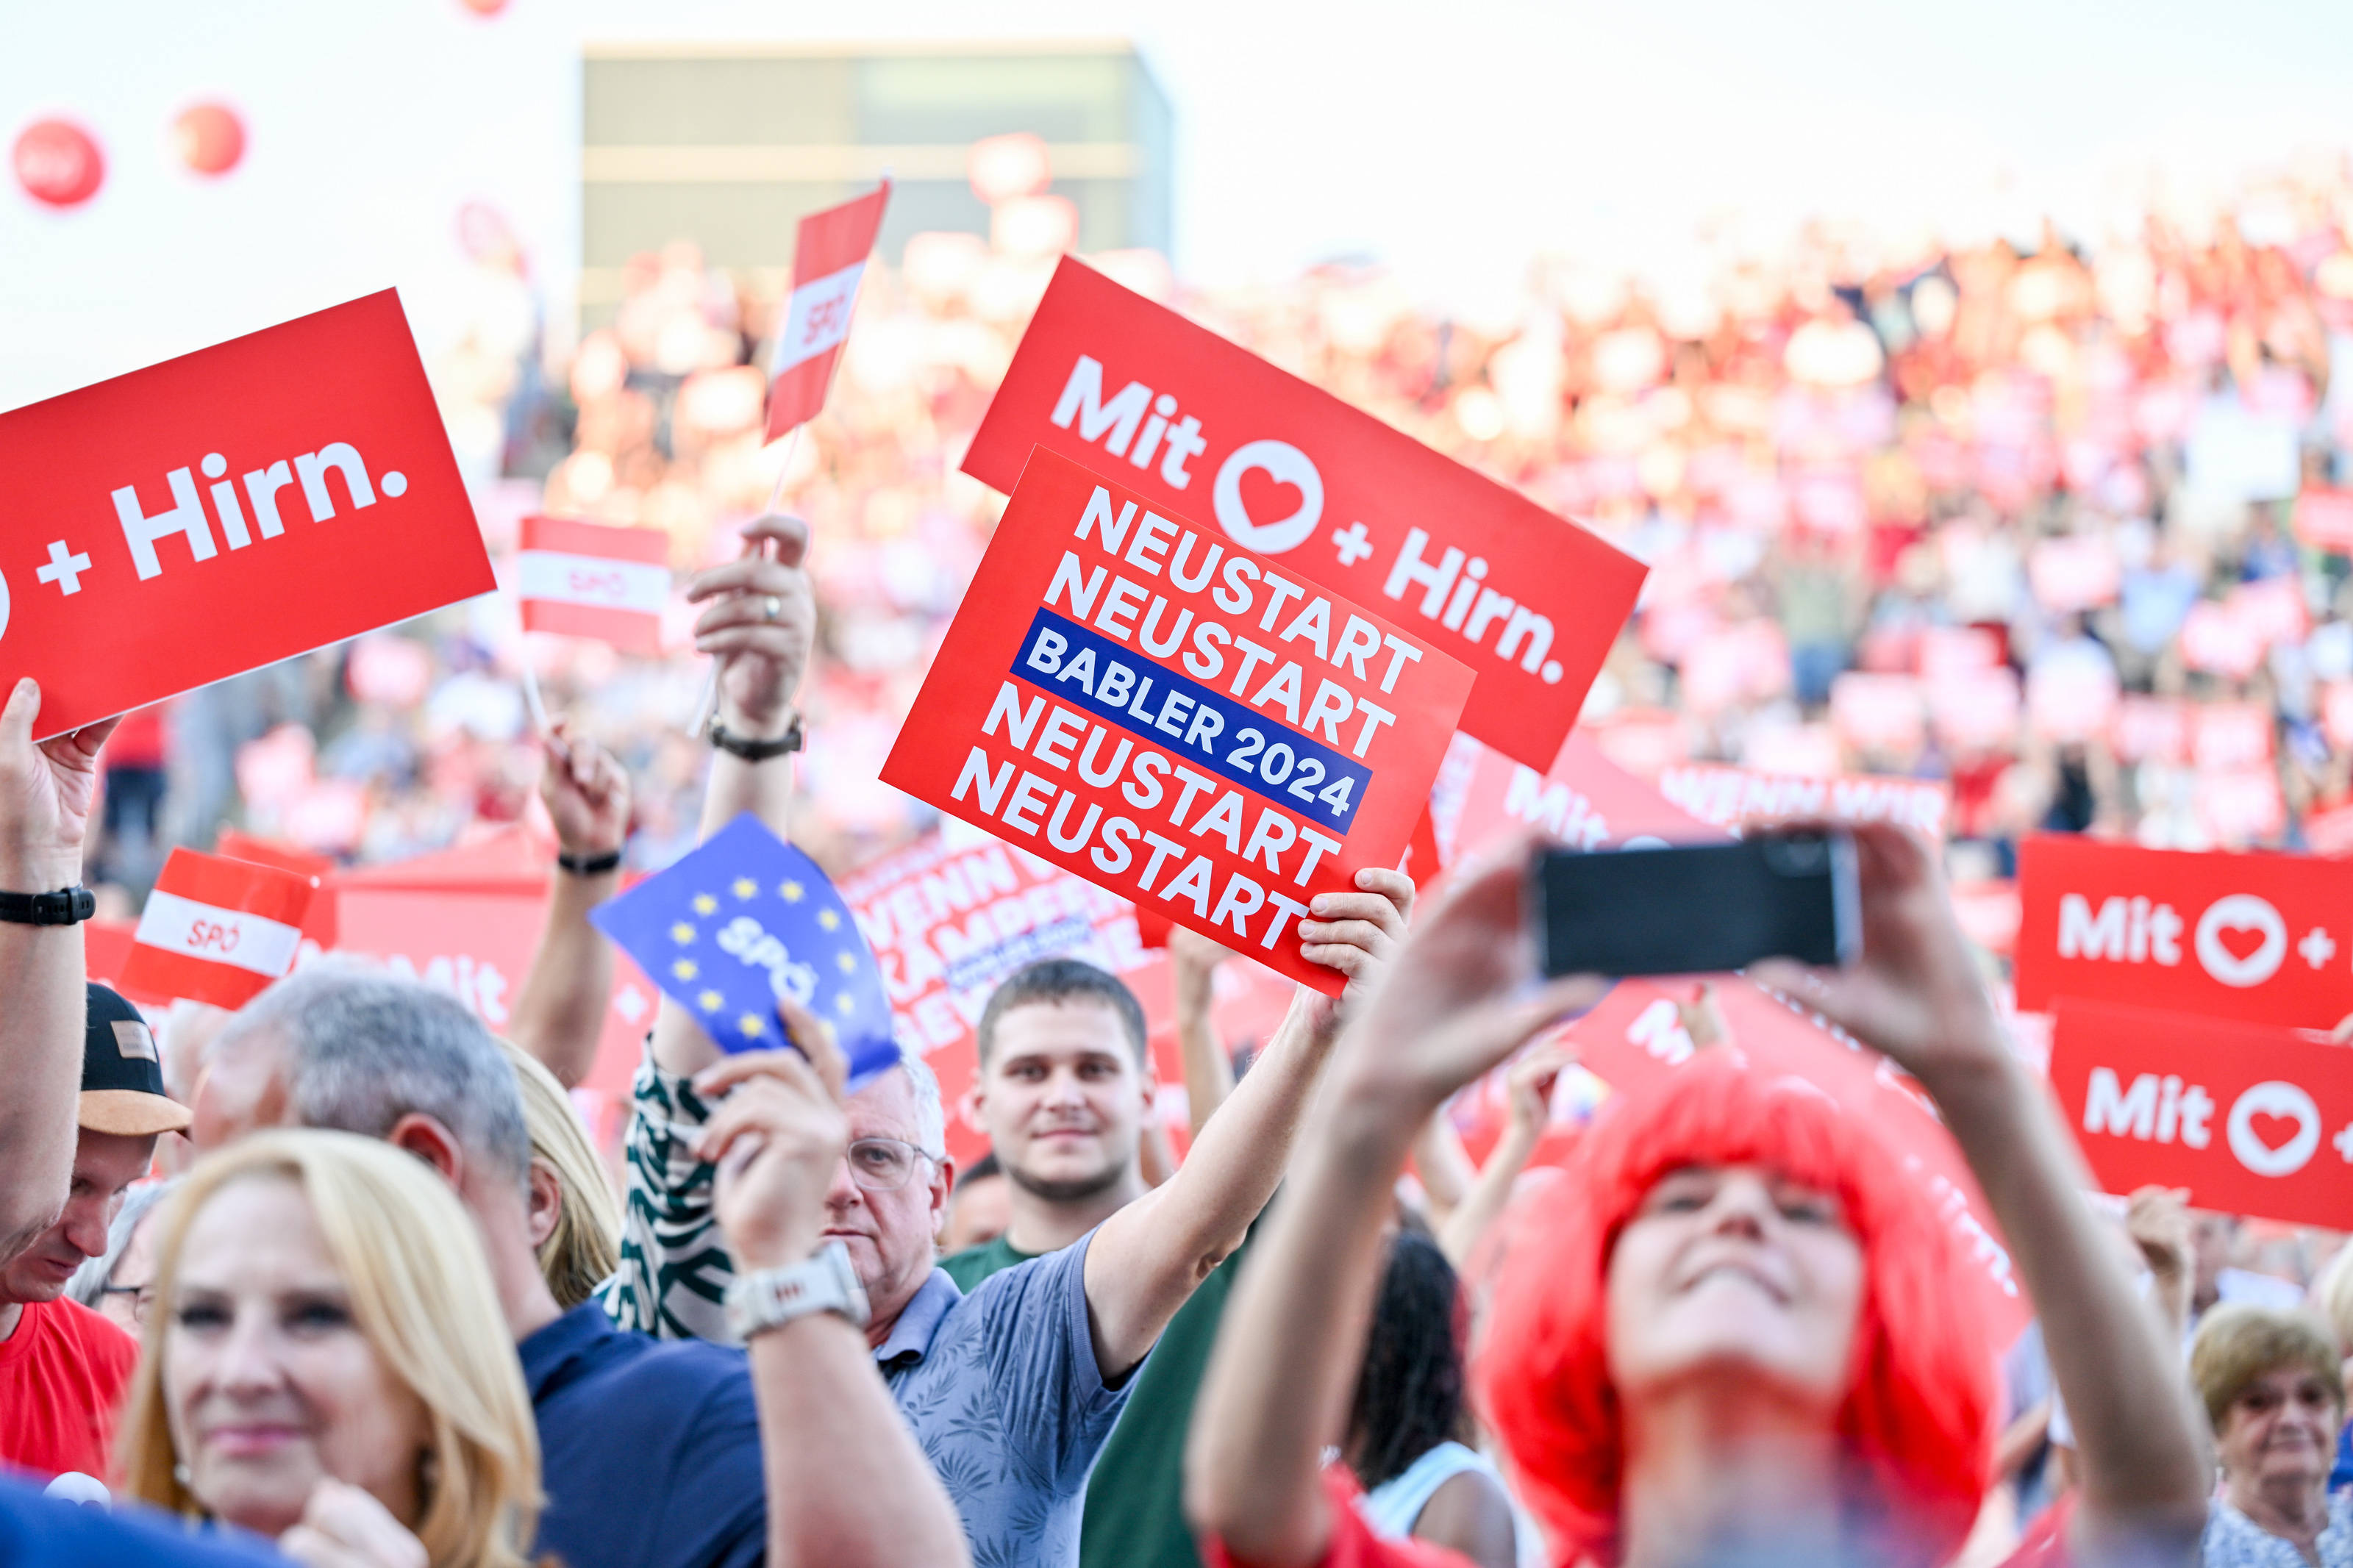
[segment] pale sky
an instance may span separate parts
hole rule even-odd
[[[0,0],[0,142],[44,113],[69,113],[98,132],[111,162],[100,196],[66,215],[37,208],[6,180],[0,198],[0,408],[17,405],[395,282],[429,342],[464,279],[452,221],[459,203],[479,198],[509,214],[558,299],[577,259],[578,45],[586,40],[695,37],[804,40],[1126,37],[1139,44],[1176,111],[1178,271],[1206,283],[1283,276],[1335,254],[1387,261],[1420,297],[1465,309],[1493,308],[1540,252],[1684,266],[1702,220],[1733,215],[1760,236],[1808,213],[2029,234],[2044,209],[2091,226],[2152,165],[2195,187],[2309,147],[2353,148],[2353,7],[2339,0],[1693,0],[1310,4],[1298,0],[1011,0],[823,6],[802,0],[517,0],[487,23],[452,1],[89,0],[66,5]],[[214,95],[240,106],[253,138],[244,167],[215,184],[177,171],[164,138],[185,103]]]

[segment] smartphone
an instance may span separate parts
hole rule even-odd
[[[1843,831],[1801,831],[1754,836],[1733,843],[1586,851],[1548,848],[1539,851],[1533,878],[1546,974],[1589,973],[1618,976],[1732,971],[1775,955],[1822,965],[1848,963],[1860,953],[1859,905],[1853,842]]]

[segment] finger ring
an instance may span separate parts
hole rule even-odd
[[[771,624],[779,618],[783,607],[780,596],[774,595],[770,595],[765,597],[763,609],[764,618]]]

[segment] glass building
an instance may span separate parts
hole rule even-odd
[[[908,236],[931,229],[989,233],[989,211],[968,184],[966,154],[973,141],[1007,132],[1029,132],[1048,143],[1055,192],[1078,209],[1080,251],[1170,247],[1172,121],[1168,100],[1134,47],[1122,43],[839,46],[695,44],[591,45],[584,59],[581,311],[585,327],[609,321],[628,258],[681,237],[698,242],[711,264],[733,269],[789,269],[797,219],[870,187],[888,169],[897,185],[879,246],[894,261]]]

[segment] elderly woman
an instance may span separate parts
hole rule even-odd
[[[285,1554],[313,1568],[521,1568],[540,1505],[538,1439],[518,1362],[471,1220],[431,1169],[387,1144],[335,1131],[261,1132],[199,1162],[161,1215],[151,1311],[124,1430],[123,1478],[132,1496],[195,1519],[217,1521],[275,1539]]]
[[[2192,1345],[2191,1373],[2212,1426],[2223,1482],[2203,1537],[2205,1568],[2242,1568],[2302,1563],[2327,1568],[2353,1568],[2353,1494],[2328,1492],[2327,1482],[2347,1405],[2337,1345],[2325,1323],[2306,1314],[2232,1304],[2217,1308],[2204,1318]]]

